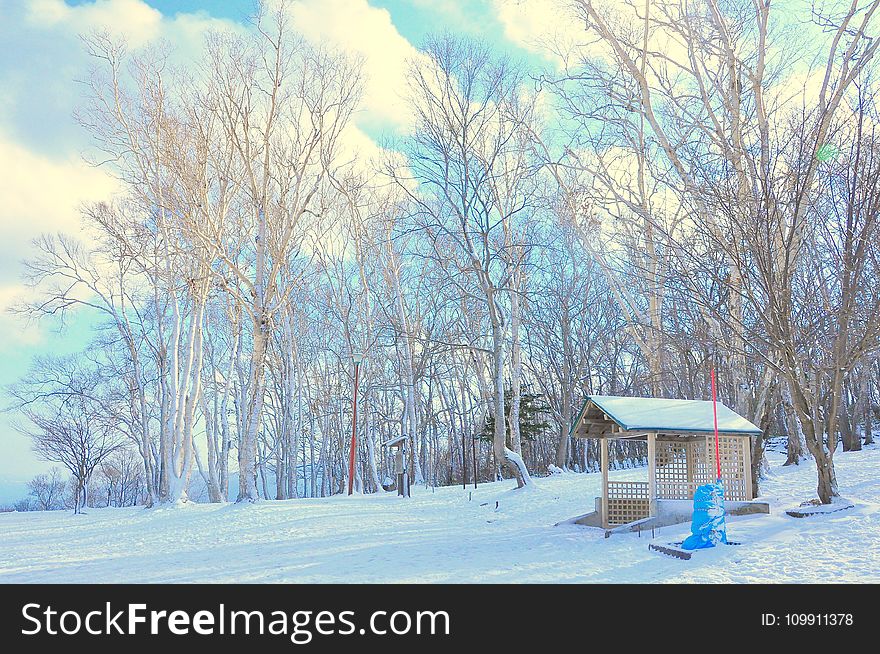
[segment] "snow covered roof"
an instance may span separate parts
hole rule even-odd
[[[576,433],[591,405],[625,431],[678,432],[714,432],[712,401],[591,395],[587,397],[577,419],[572,427],[572,434]],[[717,402],[718,431],[725,433],[760,434],[761,429],[720,402]],[[578,435],[587,436],[586,428]]]

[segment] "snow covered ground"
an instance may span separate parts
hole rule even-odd
[[[621,534],[605,539],[601,531],[579,526],[553,527],[557,522],[591,510],[599,484],[599,475],[563,474],[537,480],[534,490],[512,491],[513,481],[482,485],[477,490],[416,488],[412,500],[401,500],[392,494],[237,505],[189,504],[181,507],[90,510],[87,515],[75,516],[69,512],[0,514],[0,582],[567,582],[880,582],[880,477],[880,447],[856,453],[838,453],[835,458],[842,494],[857,504],[853,510],[801,519],[787,517],[783,511],[815,496],[815,470],[812,462],[783,469],[783,455],[770,453],[773,476],[763,483],[764,498],[772,502],[772,515],[729,518],[728,537],[744,544],[697,552],[689,562],[648,552],[649,535]],[[688,534],[688,525],[663,528],[657,536],[659,542],[679,540]],[[612,473],[612,478],[644,479],[644,468]]]

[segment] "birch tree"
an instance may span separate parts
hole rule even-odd
[[[287,1],[261,7],[254,19],[254,33],[247,38],[219,34],[208,44],[208,82],[201,99],[204,112],[217,120],[235,152],[234,168],[245,197],[235,224],[221,231],[201,229],[197,234],[206,248],[221,261],[222,279],[233,278],[236,283],[223,285],[226,291],[234,294],[250,324],[247,342],[243,349],[249,360],[243,407],[246,418],[239,436],[238,461],[240,478],[238,501],[257,500],[256,477],[257,442],[262,419],[265,390],[265,365],[270,339],[297,284],[282,280],[302,253],[303,236],[311,227],[310,222],[321,215],[320,191],[337,159],[338,141],[357,104],[360,85],[358,66],[337,55],[310,46],[294,32]]]
[[[520,456],[506,446],[505,379],[507,312],[506,308],[513,271],[506,253],[503,232],[525,205],[520,197],[508,204],[498,204],[497,183],[505,155],[512,151],[525,122],[531,119],[529,103],[519,103],[523,90],[521,77],[506,61],[495,62],[485,46],[451,37],[430,40],[426,51],[429,63],[413,63],[409,77],[411,105],[417,117],[417,130],[406,155],[413,179],[420,187],[414,192],[404,171],[394,170],[390,173],[415,206],[415,217],[421,230],[430,239],[436,256],[448,257],[452,273],[448,281],[462,296],[479,300],[487,310],[491,343],[492,369],[492,395],[495,424],[494,450],[497,463],[513,471],[520,487],[529,483],[530,477]]]

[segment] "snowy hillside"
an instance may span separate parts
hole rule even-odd
[[[643,582],[880,582],[880,553],[872,545],[880,532],[880,449],[876,448],[835,456],[843,495],[857,503],[853,510],[805,519],[785,517],[783,510],[815,495],[815,469],[810,461],[798,468],[781,468],[782,455],[771,453],[773,476],[763,484],[763,496],[772,503],[773,515],[731,518],[728,536],[743,545],[698,552],[689,563],[648,552],[649,534],[618,534],[606,540],[600,531],[578,526],[553,527],[554,523],[592,509],[600,475],[565,474],[537,480],[534,490],[511,491],[512,481],[480,486],[469,502],[471,490],[415,488],[412,500],[402,500],[393,495],[265,502],[254,505],[195,505],[155,509],[98,509],[77,517],[68,512],[0,514],[0,582]],[[667,542],[686,536],[688,525],[662,528],[657,541]],[[612,473],[613,478],[641,479],[646,471],[637,469]]]

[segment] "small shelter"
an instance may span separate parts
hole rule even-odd
[[[404,435],[392,438],[382,443],[382,447],[388,447],[394,451],[394,468],[398,495],[404,497],[410,497],[410,481],[406,464],[408,437]]]
[[[597,438],[600,444],[602,488],[594,511],[567,522],[620,531],[685,522],[691,519],[691,503],[696,487],[714,480],[716,476],[713,407],[710,401],[592,395],[587,397],[569,433],[574,438]],[[762,433],[757,426],[719,402],[717,408],[719,452],[726,510],[729,514],[769,513],[769,504],[752,501],[751,456],[750,437]],[[633,439],[647,442],[647,478],[643,481],[609,481],[609,439]]]

